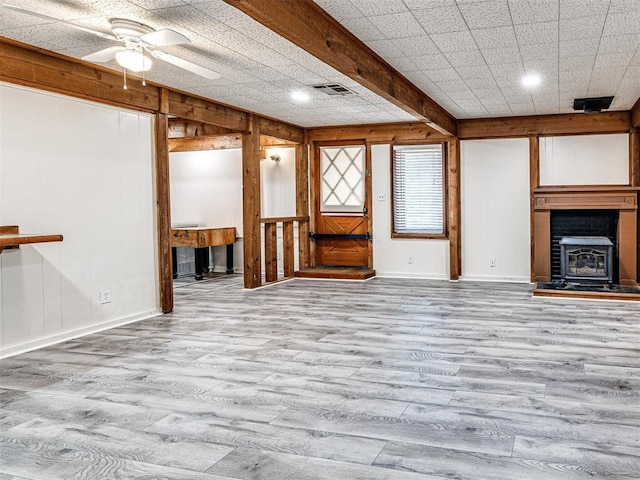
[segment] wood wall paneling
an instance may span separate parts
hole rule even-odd
[[[622,133],[630,131],[630,113],[626,111],[619,112],[605,112],[594,115],[589,115],[582,113],[532,116],[473,119],[458,120],[458,138],[462,140],[475,139],[525,137],[533,135],[544,136],[593,134]]]
[[[163,313],[167,313],[173,311],[173,292],[172,259],[170,239],[171,224],[170,215],[170,186],[169,163],[169,154],[167,146],[168,124],[168,116],[163,113],[157,113],[155,119],[155,136],[156,154],[155,158],[156,186],[156,212],[157,218],[159,290],[160,306]]]
[[[278,0],[262,0],[258,2],[250,0],[224,0],[229,4],[237,8],[271,30],[305,50],[312,55],[394,104],[428,122],[436,129],[447,134],[455,135],[457,127],[455,118],[398,72],[353,34],[329,15],[318,5],[311,0],[282,1]]]
[[[244,259],[244,288],[255,288],[260,286],[262,281],[261,274],[261,231],[260,227],[261,207],[260,162],[260,142],[259,121],[256,116],[250,115],[248,120],[249,132],[243,135],[242,142],[243,188],[243,237]]]
[[[530,181],[530,215],[531,259],[531,281],[535,283],[535,255],[534,240],[535,236],[534,199],[534,190],[540,186],[540,154],[539,137],[535,136],[531,136],[529,139],[529,151]]]
[[[460,143],[458,139],[453,138],[448,141],[447,163],[448,167],[448,186],[447,190],[448,198],[446,203],[448,212],[447,222],[449,242],[449,276],[450,280],[458,280],[462,272],[461,244],[462,239],[461,234],[461,199],[460,184],[461,180],[460,173]]]
[[[310,226],[308,218],[310,214],[309,207],[309,158],[308,154],[309,150],[309,146],[306,142],[296,146],[295,154],[296,170],[296,216],[307,217],[307,220],[298,222],[299,256],[299,269],[308,268],[310,264],[310,249],[309,228]]]

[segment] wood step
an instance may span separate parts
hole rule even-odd
[[[589,299],[610,300],[640,301],[640,293],[626,293],[611,291],[612,292],[592,291],[558,290],[554,289],[534,288],[533,292],[533,296],[546,297],[575,298]]]
[[[295,272],[295,277],[302,278],[340,279],[353,280],[365,280],[374,276],[375,276],[375,270],[371,269],[328,267],[319,267],[317,268],[306,268]]]

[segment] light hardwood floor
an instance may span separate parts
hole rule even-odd
[[[99,479],[384,480],[425,479],[514,480],[640,479],[640,303],[532,298],[529,285],[379,279],[361,283],[299,279],[255,291],[243,291],[239,275],[176,288],[176,312],[0,361],[0,479]]]

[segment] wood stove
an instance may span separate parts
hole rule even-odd
[[[613,243],[606,237],[577,236],[573,237],[564,237],[560,240],[561,254],[561,265],[562,279],[569,283],[604,283],[611,284],[613,280]]]

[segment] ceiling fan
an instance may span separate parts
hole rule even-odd
[[[125,89],[126,87],[126,71],[143,72],[143,86],[144,84],[144,72],[149,71],[153,63],[151,57],[164,61],[210,80],[220,77],[219,73],[163,51],[158,47],[187,44],[191,41],[182,34],[170,29],[155,30],[147,25],[135,21],[118,18],[110,18],[111,34],[98,31],[33,11],[9,4],[2,4],[2,7],[60,24],[98,36],[105,39],[120,43],[120,45],[115,45],[82,57],[83,60],[99,63],[106,63],[115,60],[125,71]]]

